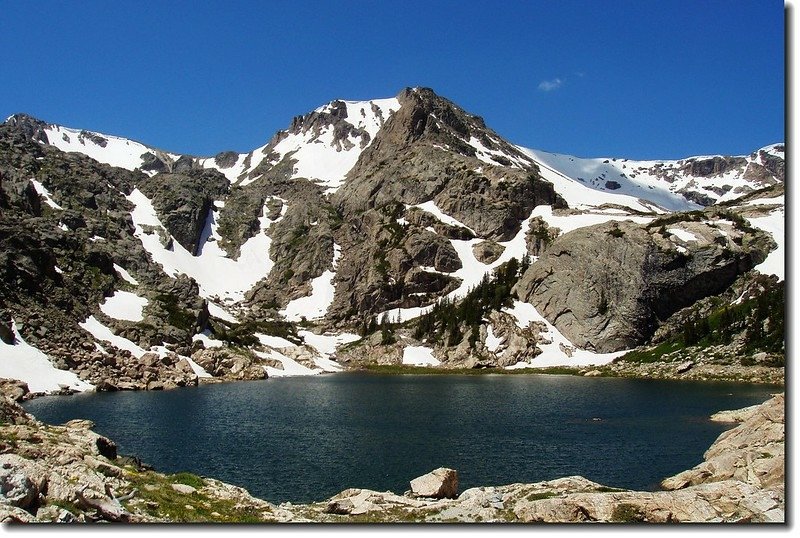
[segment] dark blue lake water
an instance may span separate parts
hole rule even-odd
[[[767,400],[774,388],[750,385],[536,375],[395,375],[350,373],[314,377],[277,378],[261,381],[221,384],[161,392],[100,393],[35,399],[25,404],[26,409],[45,422],[59,424],[74,418],[89,418],[97,424],[94,430],[115,440],[121,453],[133,454],[163,472],[188,471],[243,486],[254,495],[273,502],[322,500],[350,486],[403,493],[412,479],[442,465],[459,470],[461,491],[472,486],[542,481],[576,473],[609,486],[655,490],[660,479],[700,463],[704,452],[727,426],[708,421],[709,415],[719,410],[739,408]]]

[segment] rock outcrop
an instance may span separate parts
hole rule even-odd
[[[690,214],[681,214],[652,221],[644,226],[631,222],[611,222],[570,232],[556,239],[522,277],[515,288],[521,300],[531,303],[576,346],[601,353],[629,349],[645,342],[670,315],[702,298],[722,292],[741,275],[765,259],[773,244],[768,235],[743,224],[710,225],[708,221],[720,221],[726,217],[710,210],[705,220],[700,220]]]
[[[152,200],[160,220],[174,239],[193,255],[197,254],[206,238],[202,236],[215,200],[221,200],[228,191],[228,180],[220,173],[214,170],[190,169],[181,173],[159,173],[140,182],[137,187]]]
[[[60,426],[46,426],[27,414],[16,404],[0,395],[0,523],[34,522],[118,522],[133,523],[156,522],[265,522],[290,520],[291,516],[273,505],[250,496],[246,490],[214,480],[184,473],[169,475],[158,473],[134,458],[117,454],[113,442],[91,430],[92,422],[83,420],[74,420]]]
[[[662,488],[669,490],[677,490],[696,485],[731,480],[745,483],[759,489],[775,491],[783,495],[785,488],[785,396],[781,394],[763,404],[742,410],[738,414],[728,413],[721,416],[727,420],[736,419],[742,420],[740,425],[722,434],[704,455],[704,462],[693,468],[662,481]]]
[[[197,351],[192,356],[192,360],[214,377],[227,380],[251,380],[264,379],[268,378],[263,361],[251,353],[238,352],[225,348],[212,348]]]

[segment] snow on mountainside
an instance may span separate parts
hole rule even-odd
[[[354,128],[343,134],[336,124],[327,122],[299,124],[297,128],[279,133],[280,141],[271,148],[270,162],[276,164],[289,154],[296,161],[292,178],[307,178],[324,186],[327,192],[334,192],[344,181],[345,176],[354,165],[364,148],[368,146],[391,113],[399,109],[399,101],[395,98],[362,102],[348,101],[335,101],[315,110],[314,114],[339,118]],[[241,182],[246,185],[248,180]]]
[[[616,158],[583,158],[514,146],[486,127],[483,120],[434,95],[434,109],[422,117],[412,89],[394,98],[365,101],[333,101],[297,118],[265,144],[247,153],[225,152],[203,159],[164,151],[124,138],[48,124],[20,114],[5,122],[21,129],[33,140],[67,152],[78,152],[99,162],[153,176],[165,171],[180,175],[203,169],[218,170],[229,181],[210,203],[195,254],[170,236],[168,219],[157,208],[158,196],[143,193],[138,183],[122,193],[132,234],[167,281],[184,274],[193,278],[211,316],[230,327],[264,320],[264,312],[272,312],[282,321],[317,324],[326,334],[297,333],[318,355],[301,361],[299,347],[278,336],[255,333],[262,345],[279,349],[255,350],[256,355],[271,362],[268,375],[302,375],[340,369],[332,359],[336,347],[359,338],[346,331],[341,304],[351,313],[405,322],[427,313],[442,299],[458,301],[512,258],[520,260],[532,253],[532,236],[552,234],[551,240],[575,230],[623,220],[644,225],[671,212],[694,211],[719,203],[757,208],[748,216],[753,227],[769,232],[779,246],[755,269],[784,279],[784,196],[746,200],[747,193],[783,182],[785,146],[776,143],[741,157],[705,156],[666,161],[638,161]],[[536,330],[540,355],[505,367],[603,364],[621,353],[596,353],[576,347],[530,303],[517,300],[493,317],[485,319],[481,339],[486,350],[501,359],[513,339]],[[97,308],[111,320],[140,322],[154,304],[142,295],[117,289]],[[105,341],[140,358],[148,347],[114,333],[110,325],[92,315],[79,322],[100,350]],[[48,211],[58,215],[76,206],[64,203],[64,193],[40,175],[29,181]],[[402,364],[439,364],[425,341],[403,343]],[[202,327],[191,339],[208,350],[224,346],[218,335]],[[689,232],[674,225],[663,230],[684,251]],[[124,258],[113,265],[126,283],[136,285],[142,279],[127,272]],[[525,192],[535,202],[509,210],[516,200],[507,193]],[[360,241],[376,248],[356,251],[363,259],[347,258]],[[393,204],[398,208],[385,224],[379,212]],[[550,192],[519,190],[539,181]],[[238,210],[252,212],[251,219],[235,220]],[[241,233],[235,249],[227,248],[226,241]],[[177,203],[172,218],[186,208]],[[497,256],[484,256],[484,249],[495,250]],[[59,220],[60,231],[74,232]],[[341,299],[342,287],[352,294]]]
[[[153,150],[140,143],[120,137],[54,125],[49,125],[43,129],[49,144],[65,152],[77,152],[85,154],[99,162],[131,170],[142,167],[143,163],[142,156]],[[174,160],[180,156],[173,154],[166,154]]]
[[[39,140],[66,152],[80,152],[102,163],[131,170],[140,169],[151,175],[159,170],[151,165],[154,159],[166,161],[166,169],[182,158],[193,159],[200,167],[219,171],[231,182],[245,186],[256,178],[245,177],[264,161],[275,164],[288,155],[296,161],[292,178],[303,177],[322,184],[331,192],[341,185],[347,172],[352,168],[364,148],[368,146],[390,114],[401,106],[396,98],[365,101],[334,101],[318,108],[300,119],[321,115],[339,118],[354,128],[343,136],[335,124],[323,121],[305,125],[299,122],[288,129],[278,132],[273,140],[247,153],[224,152],[212,157],[195,157],[163,151],[122,137],[41,122],[40,133],[45,134]],[[14,122],[18,116],[12,116],[6,121]]]
[[[671,211],[685,211],[716,203],[731,201],[749,192],[777,182],[768,175],[779,166],[782,172],[784,148],[783,144],[774,144],[760,149],[747,156],[730,157],[718,156],[699,156],[669,161],[639,161],[616,158],[583,158],[519,147],[539,164],[543,176],[554,183],[572,207],[605,203],[620,203],[620,195],[645,200]],[[574,189],[574,182],[579,182],[584,189]],[[646,211],[651,208],[640,208]]]

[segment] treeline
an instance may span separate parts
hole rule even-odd
[[[785,283],[782,281],[771,286],[757,297],[743,301],[739,304],[727,305],[705,317],[693,316],[683,324],[683,342],[685,346],[729,344],[737,336],[744,333],[746,342],[745,352],[752,353],[761,351],[781,354],[785,353]]]

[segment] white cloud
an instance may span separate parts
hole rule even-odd
[[[549,92],[557,89],[563,85],[564,81],[560,78],[554,78],[556,79],[542,81],[538,86],[538,90]]]

